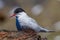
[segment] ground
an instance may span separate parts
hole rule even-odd
[[[20,31],[12,31],[2,30],[4,31],[0,31],[0,40],[47,40],[47,38],[41,38],[41,36],[39,35],[37,35],[37,33],[31,30],[26,30],[18,32]]]

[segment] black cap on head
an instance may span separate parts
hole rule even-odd
[[[20,12],[24,12],[25,11],[21,8],[16,8],[18,9],[15,9],[14,13],[17,14]]]

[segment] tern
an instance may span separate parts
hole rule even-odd
[[[52,31],[45,28],[44,28],[38,24],[35,20],[36,19],[34,19],[27,15],[26,11],[19,7],[15,8],[14,7],[13,15],[9,16],[11,17],[15,16],[16,18],[16,26],[18,31],[21,31],[23,29],[28,29],[29,28],[35,31],[36,32],[52,32]]]

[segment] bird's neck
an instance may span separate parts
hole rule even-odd
[[[28,15],[24,12],[20,12],[17,16],[26,16]]]
[[[19,17],[24,17],[28,16],[25,12],[21,12],[16,16]]]

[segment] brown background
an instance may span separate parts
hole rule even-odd
[[[37,22],[42,26],[49,29],[55,30],[53,26],[54,23],[58,21],[60,21],[60,1],[56,0],[48,0],[48,4],[47,2],[46,6],[44,6],[45,8],[42,13],[38,16],[36,16],[32,15],[31,10],[31,8],[34,4],[35,3],[30,0],[18,0],[16,1],[19,5],[20,4],[21,7],[25,10],[26,10],[27,14],[33,18],[36,19]],[[15,18],[9,18],[8,14],[9,15],[8,13],[11,7],[12,6],[5,6],[0,12],[1,13],[3,14],[0,14],[6,18],[4,22],[0,22],[0,29],[13,30],[17,30],[15,24]],[[54,35],[56,35],[58,34],[59,36],[60,34],[59,35],[60,32],[57,32],[56,34],[55,33],[51,34],[54,38]],[[50,40],[52,40],[51,38]],[[51,37],[51,36],[50,35],[50,37]]]

